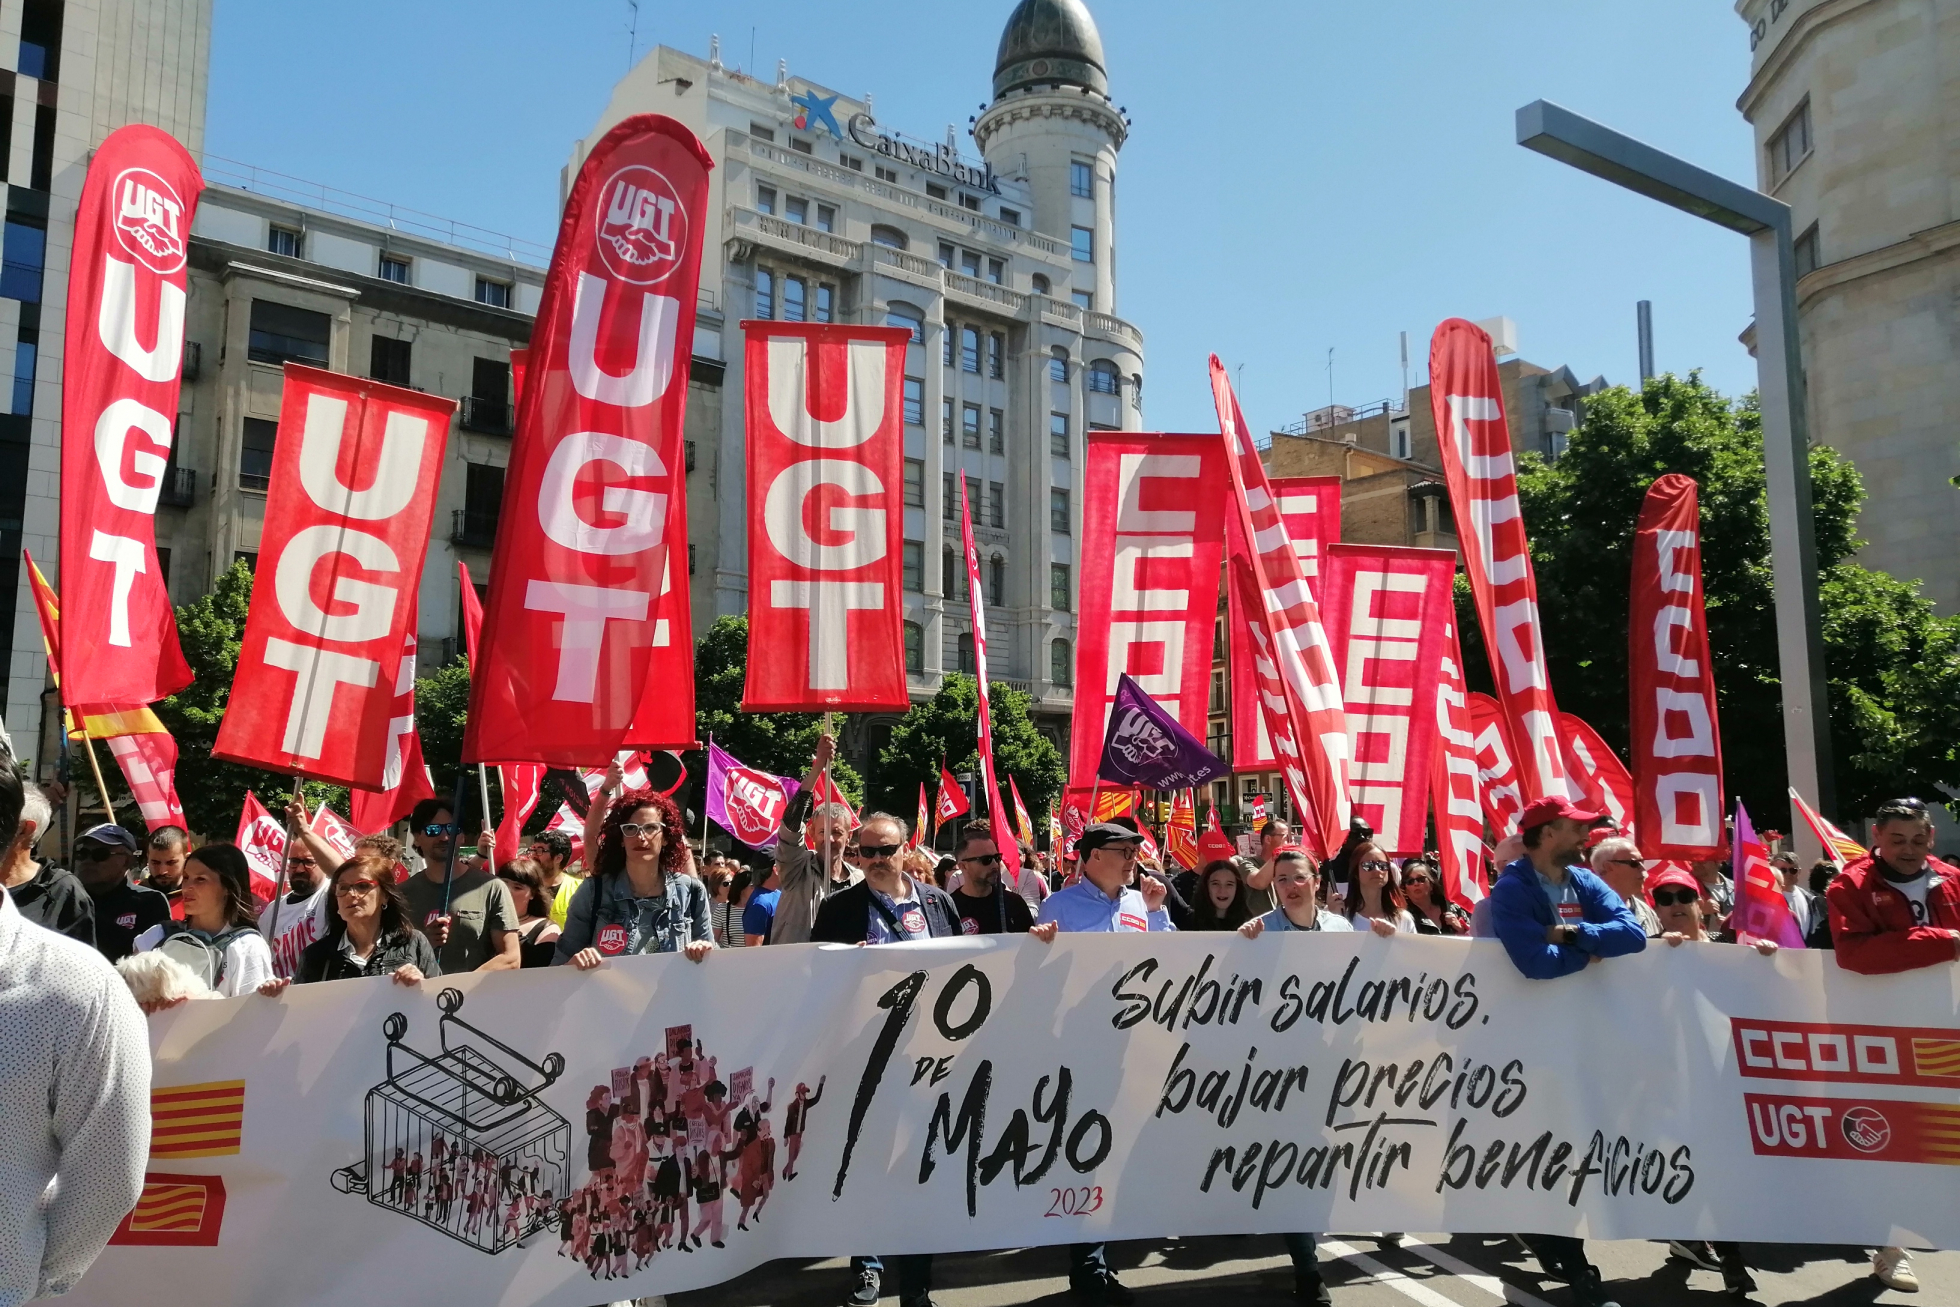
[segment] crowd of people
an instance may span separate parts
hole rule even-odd
[[[134,1003],[150,1014],[195,998],[281,994],[289,986],[386,975],[402,986],[471,971],[561,966],[588,972],[629,954],[680,953],[698,964],[720,949],[814,943],[879,946],[964,934],[1023,934],[1051,943],[1060,932],[1291,931],[1496,938],[1523,977],[1553,981],[1647,948],[1740,944],[1768,955],[1777,945],[1733,931],[1734,887],[1718,863],[1658,862],[1607,819],[1558,798],[1532,803],[1498,853],[1492,890],[1469,912],[1446,896],[1436,854],[1396,858],[1358,821],[1336,856],[1318,863],[1280,819],[1266,822],[1254,853],[1179,871],[1142,856],[1143,834],[1128,818],[1088,825],[1061,864],[979,820],[962,824],[945,856],[922,846],[901,818],[812,802],[835,745],[824,735],[767,863],[692,846],[681,809],[655,790],[625,791],[616,765],[592,797],[581,847],[560,830],[539,835],[520,856],[492,866],[487,833],[471,852],[447,800],[424,800],[407,821],[418,869],[391,833],[367,834],[342,858],[294,803],[283,894],[258,903],[243,852],[166,826],[142,840],[120,825],[94,825],[75,841],[72,873],[36,856],[53,812],[48,794],[0,771],[0,830],[12,831],[0,868],[0,954],[58,947],[96,1006]],[[731,1086],[697,1044],[655,1053],[593,1093],[588,1105],[588,1179],[558,1198],[498,1184],[452,1184],[451,1202],[502,1194],[467,1220],[527,1222],[546,1204],[565,1253],[601,1279],[630,1274],[662,1251],[722,1243],[725,1199],[736,1202],[740,1227],[761,1217],[775,1183],[793,1179],[803,1132],[824,1088],[798,1084],[778,1140],[768,1120],[775,1081],[759,1091],[747,1071]],[[1925,804],[1904,798],[1877,809],[1870,853],[1845,868],[1776,857],[1786,903],[1808,945],[1835,949],[1837,964],[1867,974],[1953,964],[1960,956],[1960,871],[1932,856],[1934,829]],[[108,1230],[136,1195],[127,1167],[109,1168],[94,1196],[22,1217],[48,1224],[42,1282],[59,1282],[62,1251]],[[891,1272],[903,1307],[931,1304],[932,1256],[856,1256],[847,1301],[875,1304]],[[1578,1238],[1523,1234],[1546,1273],[1569,1284],[1579,1307],[1610,1307],[1601,1277]],[[1099,1243],[1068,1249],[1069,1287],[1085,1303],[1131,1302]],[[1670,1254],[1719,1275],[1736,1298],[1756,1287],[1738,1245],[1680,1240]],[[386,1181],[402,1204],[440,1204],[444,1166],[417,1155]],[[1301,1301],[1330,1303],[1312,1232],[1286,1236]],[[1872,1273],[1893,1290],[1919,1287],[1905,1249],[1877,1250]],[[121,973],[127,993],[104,998],[87,956]],[[66,1175],[88,1137],[43,1161]],[[90,1035],[49,1030],[50,1041]]]

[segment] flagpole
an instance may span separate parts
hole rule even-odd
[[[829,836],[831,829],[830,803],[828,797],[832,787],[829,778],[829,762],[818,775],[816,802],[820,805],[819,822],[819,855],[824,874],[826,891],[834,876],[829,850]],[[821,735],[833,736],[834,712],[825,711],[821,725]]]
[[[462,824],[461,819],[467,786],[467,769],[458,772],[451,805],[452,817],[449,846],[443,879],[443,896],[441,914],[446,921],[449,915],[450,900]]]
[[[487,825],[491,810],[487,774],[487,766],[480,762],[477,766],[480,800],[483,820]],[[500,790],[502,778],[500,772]],[[508,795],[505,800],[508,807]]]
[[[712,768],[711,751],[713,747],[712,733],[710,731],[707,736],[708,751],[704,751],[704,775],[702,799],[702,857],[705,862],[707,848],[709,819],[708,814],[709,775]]]
[[[292,822],[289,814],[287,839],[273,901],[269,927],[266,937],[269,943],[277,940],[280,908],[286,895],[293,843],[299,838],[299,828]],[[289,806],[300,801],[302,780],[301,775],[295,774]]]
[[[102,771],[93,747],[92,740],[85,731],[83,739],[94,778],[109,824],[116,824],[116,819]]]

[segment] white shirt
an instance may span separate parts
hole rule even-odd
[[[227,998],[254,993],[259,985],[274,977],[272,954],[263,936],[249,930],[232,939],[226,946],[223,973],[214,988],[219,996]],[[156,948],[164,938],[164,926],[160,924],[142,933],[133,942],[134,953],[142,953]]]
[[[328,905],[332,888],[324,877],[312,894],[297,904],[283,900],[277,903],[278,936],[271,936],[275,906],[270,904],[261,912],[258,923],[260,931],[271,943],[272,966],[278,977],[289,978],[296,973],[299,959],[306,946],[327,934]]]
[[[12,1307],[38,1295],[66,1293],[86,1271],[140,1195],[149,1145],[151,1068],[146,1022],[121,978],[96,950],[27,922],[8,896],[0,893],[0,1073],[0,1245],[0,1307]]]

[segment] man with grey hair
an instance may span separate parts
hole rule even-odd
[[[1648,938],[1659,938],[1663,932],[1658,916],[1648,903],[1643,890],[1646,864],[1634,842],[1626,837],[1614,836],[1602,840],[1592,849],[1589,860],[1591,869],[1625,902]]]
[[[24,919],[94,948],[95,940],[93,904],[79,880],[70,872],[51,863],[37,862],[33,850],[51,824],[52,806],[46,794],[36,785],[24,784],[23,805],[17,828],[0,854],[0,882]]]
[[[854,814],[844,804],[832,802],[817,808],[813,801],[820,779],[830,764],[835,748],[834,736],[821,734],[808,774],[784,813],[774,857],[780,872],[780,893],[768,939],[769,945],[810,942],[812,927],[825,898],[864,879],[860,871],[845,861],[844,854]],[[811,822],[817,823],[819,851],[813,852],[804,845],[804,827]]]

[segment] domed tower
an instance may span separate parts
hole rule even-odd
[[[1113,213],[1116,157],[1128,131],[1123,118],[1110,99],[1102,45],[1097,27],[1082,0],[1020,0],[1010,15],[1001,38],[993,81],[994,100],[973,127],[977,147],[999,175],[1024,179],[1033,191],[1033,229],[1077,249],[1074,289],[1092,291],[1094,310],[1115,314]]]

